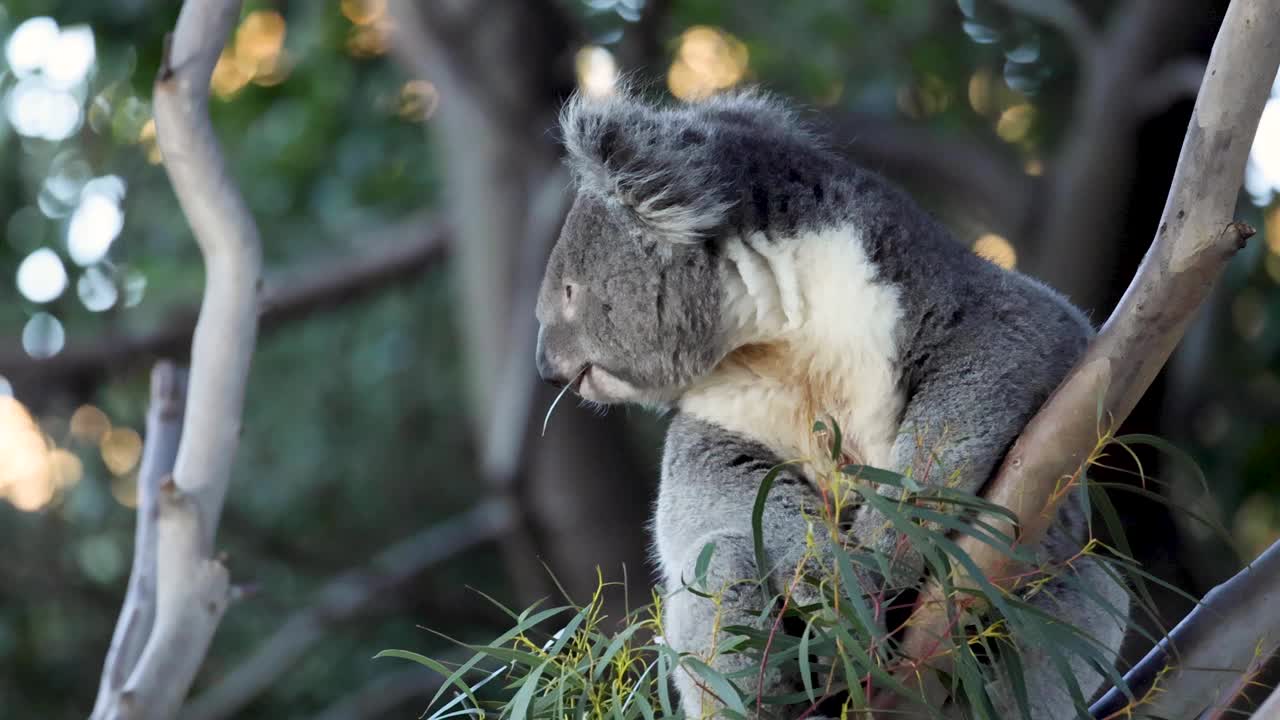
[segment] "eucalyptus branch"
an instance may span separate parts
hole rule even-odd
[[[1212,589],[1190,613],[1154,648],[1125,675],[1125,682],[1134,697],[1145,697],[1154,686],[1157,690],[1141,708],[1141,714],[1157,717],[1188,718],[1198,714],[1225,688],[1238,681],[1252,664],[1273,654],[1280,645],[1280,613],[1275,612],[1280,603],[1280,542],[1276,542],[1234,577]],[[1129,705],[1128,697],[1118,688],[1113,688],[1089,709],[1096,719],[1121,715]],[[1273,717],[1259,713],[1260,718]]]
[[[1033,545],[1043,537],[1064,494],[1055,493],[1063,477],[1074,477],[1099,439],[1098,408],[1106,425],[1113,428],[1126,418],[1167,359],[1225,264],[1255,231],[1232,219],[1250,146],[1280,60],[1280,16],[1271,0],[1234,0],[1219,31],[1189,127],[1157,236],[1119,305],[1078,364],[1024,430],[984,492],[986,499],[1012,509],[1020,520],[1016,528],[1005,522],[1002,531],[1017,534],[1020,543]],[[901,648],[907,657],[918,658],[947,635],[946,601],[936,580],[926,588]],[[991,578],[1011,577],[1009,558],[967,536],[956,541]],[[911,685],[918,682],[913,667],[903,667],[898,678]],[[945,652],[926,664],[945,671],[948,662]]]
[[[105,662],[93,714],[93,718],[108,718],[112,707],[118,704],[127,679],[135,667],[154,624],[156,612],[156,572],[158,500],[162,485],[170,481],[181,433],[186,393],[186,372],[171,363],[161,361],[152,371],[144,453],[137,479],[137,524],[135,530],[134,557],[125,598]]]
[[[171,480],[161,485],[152,514],[155,522],[153,548],[137,548],[144,571],[155,554],[154,616],[138,659],[117,691],[112,689],[93,714],[94,720],[137,719],[169,720],[177,715],[231,596],[228,570],[213,554],[215,532],[225,496],[239,434],[249,365],[256,338],[261,259],[258,230],[226,167],[208,115],[210,74],[239,15],[239,0],[206,0],[184,3],[174,32],[166,41],[153,99],[158,140],[167,172],[202,253],[207,278],[192,348],[187,404]],[[114,677],[103,682],[113,688]]]

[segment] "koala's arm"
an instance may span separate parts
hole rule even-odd
[[[891,470],[908,475],[921,484],[945,485],[967,493],[979,493],[1018,435],[1083,352],[1092,332],[1084,318],[1048,289],[1021,276],[1003,276],[1004,283],[992,286],[979,307],[952,306],[946,314],[954,316],[958,307],[967,321],[950,328],[941,320],[935,327],[925,326],[917,333],[917,344],[904,352],[908,397],[890,459]],[[914,584],[924,566],[918,551],[902,547],[886,516],[863,505],[854,522],[854,535],[862,541],[899,559],[892,585]],[[881,493],[892,496],[896,493],[885,489]]]
[[[762,517],[762,537],[771,571],[767,586],[758,585],[752,526],[752,510],[762,481],[779,460],[762,445],[682,414],[673,421],[666,440],[655,526],[655,542],[665,581],[664,640],[678,652],[694,654],[725,674],[751,666],[751,658],[740,654],[716,655],[712,645],[724,642],[728,636],[717,629],[732,625],[753,626],[765,630],[773,615],[763,610],[789,589],[797,565],[805,559],[809,517],[816,517],[822,501],[798,469],[786,468],[777,475]],[[693,719],[715,711],[720,706],[683,671],[675,676],[685,714]],[[715,545],[700,592],[721,595],[721,605],[682,588],[694,582],[698,557],[709,542]],[[748,677],[734,679],[746,698],[754,698],[758,689],[754,672]],[[764,678],[763,695],[777,694],[784,680],[776,671]]]

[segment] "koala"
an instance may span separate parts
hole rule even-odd
[[[1047,286],[974,255],[900,190],[832,151],[783,103],[759,91],[744,91],[689,104],[661,106],[624,91],[603,100],[574,96],[561,112],[560,129],[577,192],[545,271],[536,306],[539,329],[536,362],[541,377],[595,404],[636,404],[674,413],[666,438],[653,529],[654,556],[668,591],[690,580],[704,545],[716,544],[704,577],[727,588],[720,607],[692,592],[674,592],[664,605],[665,641],[678,651],[709,657],[717,626],[763,626],[760,610],[784,590],[804,550],[810,519],[823,502],[811,470],[796,464],[778,476],[763,513],[763,538],[771,563],[768,588],[734,581],[757,577],[751,512],[763,475],[784,460],[817,456],[828,450],[812,429],[815,419],[830,418],[842,429],[845,461],[902,472],[920,483],[945,483],[972,494],[980,491],[1020,431],[1080,357],[1094,332],[1085,316]],[[1094,592],[1089,598],[1065,585],[1034,596],[1046,612],[1084,629],[1108,648],[1119,649],[1129,605],[1127,590],[1087,556],[1071,567]],[[1022,648],[1025,680],[1036,720],[1065,717],[1073,702],[1052,660],[1035,647]],[[1085,538],[1085,520],[1077,503],[1067,501],[1037,554],[1052,561],[1074,557]],[[854,540],[887,551],[901,546],[887,520],[864,503],[846,523]],[[715,699],[684,672],[675,680],[685,715],[704,718],[718,710]],[[747,696],[794,693],[788,677],[737,680]],[[1087,698],[1104,679],[1092,666],[1073,661],[1071,668]],[[918,582],[922,561],[909,551],[894,568],[895,582]],[[712,666],[727,674],[743,668],[749,659],[733,653],[716,655]],[[1000,717],[1019,717],[1017,706],[996,686],[992,696],[1005,702]]]

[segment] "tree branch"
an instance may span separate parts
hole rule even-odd
[[[174,717],[200,666],[231,595],[227,568],[213,556],[213,542],[237,444],[250,359],[255,345],[261,263],[260,241],[254,221],[226,168],[208,114],[209,83],[213,67],[241,11],[239,0],[184,2],[173,35],[167,38],[153,99],[158,141],[168,174],[205,260],[206,284],[193,341],[187,408],[171,481],[163,485],[158,497],[154,546],[156,555],[155,617],[141,654],[120,691],[111,695],[96,720],[133,718],[167,720]]]
[[[984,491],[986,499],[1012,509],[1020,520],[1017,529],[1006,524],[1000,530],[1016,534],[1022,544],[1039,542],[1056,512],[1061,479],[1074,477],[1100,438],[1095,414],[1101,400],[1104,422],[1113,428],[1125,419],[1161,368],[1224,265],[1254,231],[1232,220],[1248,153],[1280,59],[1280,17],[1269,0],[1234,0],[1218,34],[1200,95],[1194,110],[1157,236],[1122,301],[1079,363],[1025,429]],[[903,652],[909,658],[924,658],[929,647],[948,635],[946,605],[936,581],[924,591],[904,641]],[[966,535],[956,541],[991,578],[1010,577],[1009,558]],[[930,666],[947,669],[946,655],[928,660]],[[904,682],[915,683],[909,668],[899,671]]]
[[[1141,714],[1156,717],[1184,718],[1200,714],[1223,687],[1235,683],[1256,659],[1271,656],[1280,644],[1280,614],[1274,610],[1280,605],[1280,542],[1277,542],[1235,576],[1211,590],[1194,609],[1154,648],[1124,676],[1133,697],[1141,698],[1154,688],[1158,689],[1140,709]],[[1130,703],[1120,688],[1112,688],[1089,709],[1095,718],[1107,718],[1119,715]],[[1272,717],[1259,713],[1258,718]]]
[[[266,280],[258,310],[261,333],[420,276],[423,270],[440,262],[446,255],[449,232],[442,224],[433,222],[427,214],[421,213],[372,233],[363,244],[373,248],[357,255],[325,260],[309,269]],[[17,394],[35,402],[35,387],[66,384],[77,379],[95,379],[158,357],[187,355],[197,317],[197,308],[182,308],[170,313],[168,320],[144,334],[118,336],[110,335],[69,347],[49,359],[32,359],[20,350],[0,353],[0,373],[13,383]]]
[[[245,661],[190,703],[181,714],[185,720],[212,720],[234,717],[250,702],[292,667],[309,649],[322,640],[330,626],[348,620],[379,598],[417,577],[434,565],[478,545],[501,536],[512,527],[515,514],[510,502],[490,500],[459,516],[424,530],[379,552],[367,565],[348,570],[329,581],[318,591],[312,604],[293,615]]]
[[[171,478],[181,433],[186,393],[186,373],[171,363],[161,361],[152,370],[149,408],[147,416],[144,452],[137,480],[138,504],[133,563],[125,598],[106,658],[92,718],[106,718],[110,708],[118,702],[126,680],[135,668],[154,623],[156,611],[156,571],[158,499],[162,483]]]

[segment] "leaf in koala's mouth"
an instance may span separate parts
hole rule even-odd
[[[584,365],[570,382],[564,385],[549,407],[544,419],[542,430],[542,435],[544,438],[549,423],[550,417],[564,395],[572,390],[576,390],[582,379],[590,368],[590,363]]]

